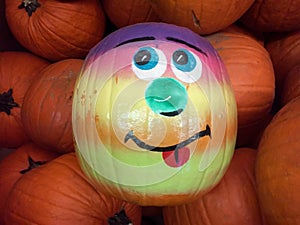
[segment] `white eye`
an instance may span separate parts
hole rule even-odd
[[[165,72],[167,65],[167,61],[165,56],[161,50],[150,47],[142,47],[135,53],[132,62],[132,69],[137,76],[139,78],[145,80],[152,80],[159,77]]]
[[[185,49],[178,49],[173,53],[171,66],[172,70],[176,77],[182,81],[187,83],[191,83],[195,82],[201,77],[202,73],[202,63],[198,56],[196,55],[192,52]]]

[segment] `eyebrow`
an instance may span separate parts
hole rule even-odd
[[[125,44],[133,42],[145,41],[150,40],[155,40],[155,37],[151,36],[147,36],[143,37],[140,37],[127,40],[120,43],[115,46],[116,47],[118,47]]]
[[[199,52],[205,55],[206,57],[207,55],[208,54],[201,49],[183,40],[172,37],[166,37],[167,40],[172,41],[183,44],[189,47],[194,49]]]

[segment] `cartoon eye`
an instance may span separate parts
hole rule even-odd
[[[183,82],[192,83],[196,81],[201,77],[202,71],[202,63],[200,59],[193,53],[185,49],[178,49],[173,53],[172,58],[172,62],[171,67],[175,76]]]
[[[141,47],[135,54],[133,58],[132,67],[133,70],[137,77],[144,80],[151,80],[159,77],[165,72],[167,65],[166,57],[165,56],[162,51],[159,50],[151,47]]]

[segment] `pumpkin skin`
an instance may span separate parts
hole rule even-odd
[[[235,152],[229,167],[221,182],[211,191],[202,197],[191,203],[177,206],[169,206],[163,208],[163,216],[165,225],[236,225],[259,225],[263,224],[256,192],[256,186],[254,173],[254,169],[257,151],[256,149],[246,148],[238,148]]]
[[[231,1],[206,0],[198,1],[188,0],[184,1],[174,0],[151,0],[152,5],[155,12],[160,17],[161,21],[187,27],[195,32],[203,35],[213,33],[225,28],[232,24],[240,18],[252,4],[253,4],[254,0],[249,0],[239,1],[235,0]]]
[[[288,102],[297,97],[300,96],[300,64],[298,64],[290,70],[286,77],[284,81],[282,92],[280,96],[280,99],[281,107],[287,104]]]
[[[24,127],[27,134],[34,142],[43,147],[52,151],[63,153],[74,151],[71,118],[73,92],[76,80],[80,72],[83,62],[81,59],[66,59],[53,63],[40,72],[40,76],[33,82],[25,96],[21,116]]]
[[[40,56],[52,61],[57,61],[68,58],[84,58],[87,53],[103,36],[105,28],[105,16],[99,0],[81,0],[69,1],[47,0],[38,0],[40,6],[29,16],[24,8],[18,8],[23,1],[13,0],[7,0],[5,9],[7,22],[15,38],[28,50]],[[29,5],[33,5],[36,1],[32,1]]]
[[[256,0],[247,11],[243,15],[240,20],[246,27],[255,31],[264,32],[285,32],[294,31],[300,28],[300,16],[299,12],[300,8],[300,2],[297,0],[288,0],[290,1],[282,0]]]
[[[237,147],[256,147],[253,144],[257,138],[256,136],[259,135],[257,127],[262,126],[268,121],[272,107],[275,95],[275,77],[272,62],[268,52],[263,46],[259,40],[244,29],[237,26],[231,26],[214,34],[205,36],[206,39],[214,46],[224,63],[228,72],[237,103],[238,119],[238,126]],[[250,135],[251,132],[255,135]]]
[[[40,165],[44,164],[49,161],[54,159],[54,158],[58,157],[58,154],[44,149],[31,142],[23,145],[13,151],[7,156],[0,161],[0,194],[1,192],[0,199],[0,224],[3,225],[4,223],[4,218],[5,204],[8,197],[9,193],[13,186],[22,176],[24,174],[35,168]],[[33,160],[31,161],[29,160],[29,156]]]
[[[89,183],[79,167],[77,159],[74,153],[66,153],[50,162],[23,175],[14,186],[7,201],[7,207],[5,213],[5,220],[6,224],[24,224],[28,223],[49,225],[56,224],[67,225],[71,224],[76,225],[86,224],[91,225],[107,225],[108,218],[112,216],[123,208],[128,216],[134,224],[141,225],[141,207],[125,202],[97,192]]]
[[[281,108],[276,114],[265,130],[259,144],[258,149],[257,161],[255,167],[255,171],[258,197],[262,211],[268,223],[274,225],[296,225],[300,224],[300,219],[298,207],[300,203],[300,194],[299,190],[300,180],[300,169],[299,165],[300,161],[299,149],[300,141],[299,131],[300,115],[300,99],[298,96]]]
[[[282,92],[283,85],[288,74],[291,69],[300,63],[299,57],[300,53],[300,31],[291,32],[280,34],[273,34],[266,43],[266,48],[270,55],[273,65],[275,74],[276,88],[276,103],[280,104],[280,97],[283,93]],[[276,109],[277,110],[281,107],[278,105]]]
[[[216,185],[224,174],[233,154],[236,135],[236,104],[227,73],[222,62],[213,48],[207,41],[187,28],[169,24],[154,23],[140,23],[122,28],[112,33],[100,42],[87,57],[81,74],[75,88],[73,103],[72,123],[75,142],[75,148],[83,169],[98,190],[127,201],[146,206],[158,206],[180,204],[194,199],[206,192]],[[139,58],[144,59],[143,53],[152,55],[155,59],[140,70]],[[181,55],[189,57],[183,69],[173,61]],[[185,68],[189,68],[190,61],[194,67],[185,74]]]
[[[103,0],[102,2],[104,10],[106,14],[112,23],[118,28],[137,23],[144,22],[150,22],[159,21],[158,17],[154,12],[150,3],[148,0],[139,0],[141,1],[129,0],[124,1],[116,0]]]
[[[30,53],[22,52],[0,52],[0,94],[1,98],[0,109],[0,119],[1,123],[0,130],[0,147],[5,148],[16,148],[27,142],[30,140],[24,129],[21,119],[21,110],[23,106],[24,97],[32,82],[38,75],[42,69],[49,65],[49,62],[41,58]]]

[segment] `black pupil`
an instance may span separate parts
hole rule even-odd
[[[136,64],[140,65],[144,65],[148,63],[151,59],[151,55],[149,51],[147,50],[140,50],[140,51],[136,53],[134,57],[134,62],[135,60]]]
[[[173,61],[180,65],[184,65],[187,64],[188,60],[188,56],[187,55],[184,51],[179,50],[173,53]]]

